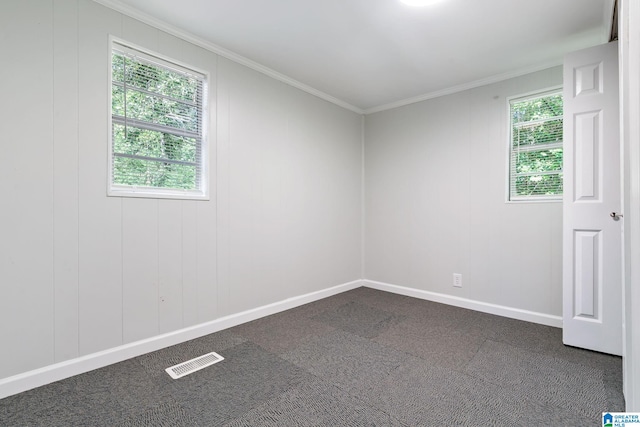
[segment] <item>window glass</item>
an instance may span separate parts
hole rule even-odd
[[[206,195],[204,142],[204,106],[205,76],[165,60],[114,42],[112,50],[111,137],[110,195],[197,197]]]
[[[510,100],[510,151],[509,174],[509,200],[558,200],[562,198],[563,184],[562,168],[563,164],[563,101],[561,92],[556,91]]]

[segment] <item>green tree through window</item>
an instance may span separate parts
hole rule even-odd
[[[563,187],[563,103],[562,94],[558,91],[510,101],[511,136],[510,141],[510,200],[553,199],[561,199]]]
[[[114,42],[112,53],[112,114],[111,118],[112,132],[112,187],[166,189],[189,191],[201,191],[203,186],[203,106],[204,76],[186,71],[166,61],[132,49]]]

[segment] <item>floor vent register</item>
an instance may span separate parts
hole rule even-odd
[[[224,360],[222,356],[214,352],[209,353],[170,367],[164,370],[174,379],[177,379],[185,376],[202,369]]]

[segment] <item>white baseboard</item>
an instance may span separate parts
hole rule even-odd
[[[257,319],[363,286],[393,293],[451,305],[497,315],[555,327],[563,327],[561,317],[467,299],[454,296],[405,287],[369,280],[357,280],[330,288],[277,302],[176,331],[94,353],[9,377],[0,380],[0,399],[15,394],[138,356],[213,333]]]
[[[362,282],[363,286],[379,290],[436,302],[501,316],[530,322],[555,327],[562,328],[562,317],[504,306],[472,300],[454,296],[411,288],[394,285],[365,279]]]
[[[34,388],[67,378],[164,348],[235,326],[340,293],[362,286],[362,280],[357,280],[330,288],[277,302],[176,331],[94,353],[5,378],[0,380],[0,399]]]

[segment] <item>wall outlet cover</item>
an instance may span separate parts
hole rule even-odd
[[[462,287],[462,274],[456,273],[454,273],[453,276],[453,286],[456,287]]]

